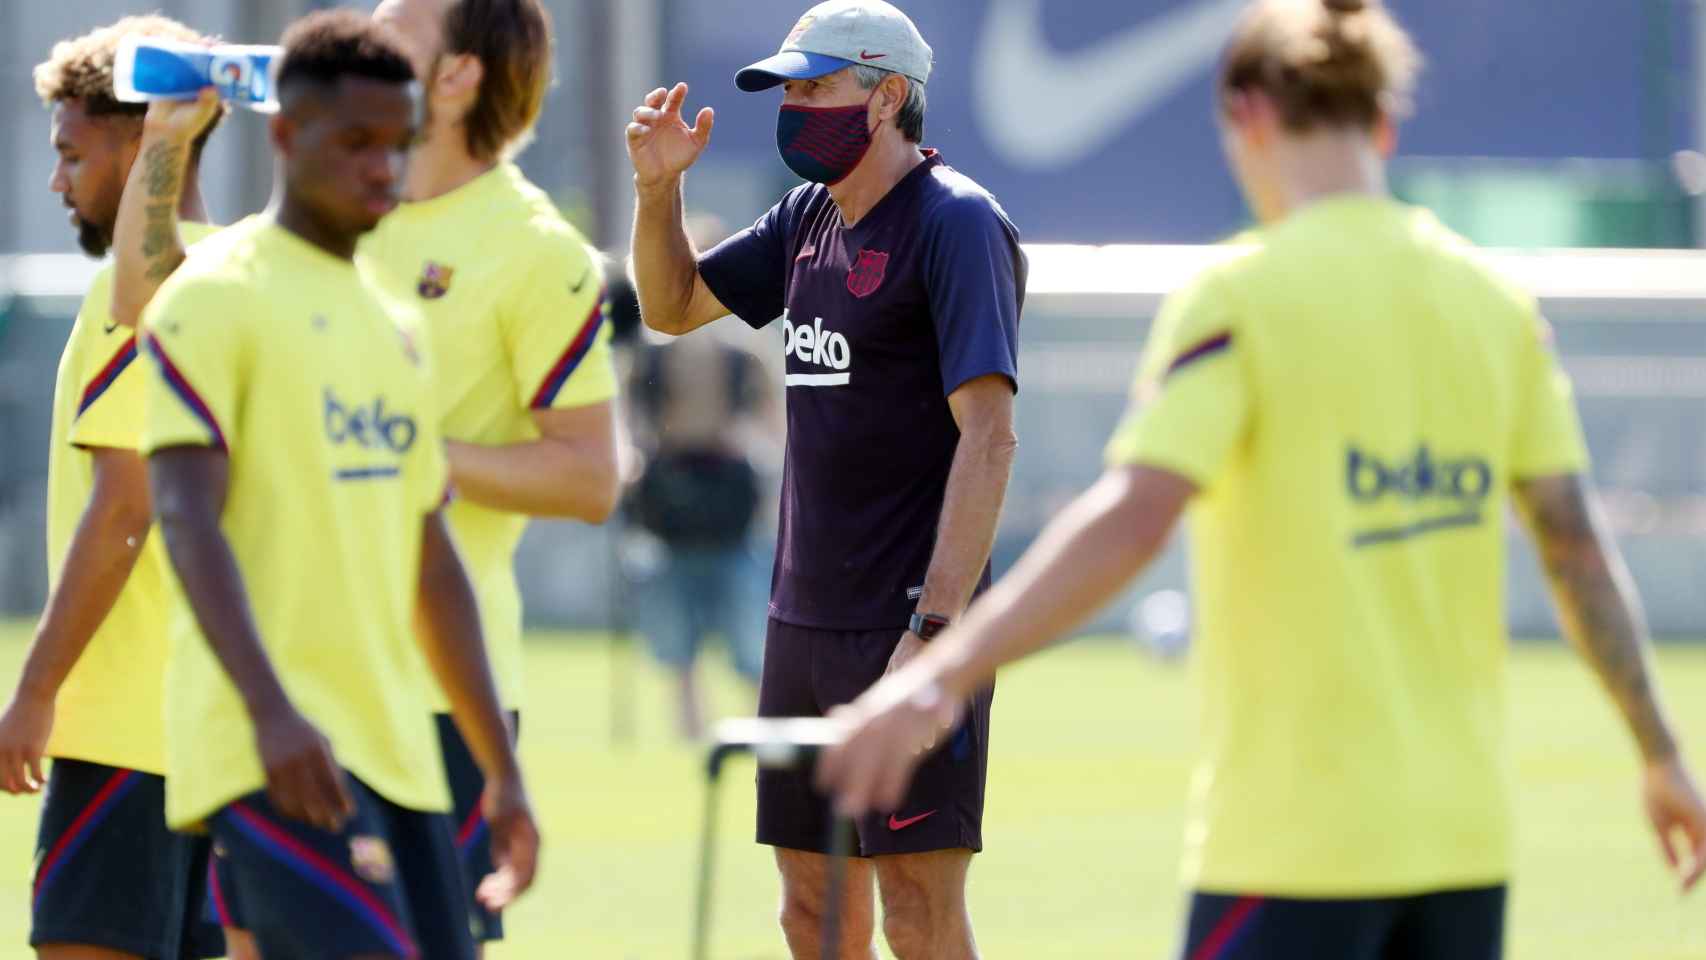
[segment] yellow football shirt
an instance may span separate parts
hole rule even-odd
[[[1570,393],[1532,299],[1499,281],[1429,213],[1382,198],[1342,197],[1320,201],[1261,233],[1250,252],[1211,270],[1165,303],[1141,364],[1133,411],[1109,444],[1110,463],[1152,465],[1181,474],[1198,485],[1190,525],[1204,752],[1193,779],[1185,868],[1187,883],[1206,891],[1310,897],[1375,896],[1505,881],[1511,866],[1511,774],[1506,749],[1506,510],[1513,479],[1584,471],[1586,452]]]
[[[415,303],[425,320],[439,361],[433,370],[445,438],[479,444],[502,445],[538,439],[533,410],[586,406],[611,400],[616,393],[600,262],[579,233],[514,164],[502,164],[461,188],[431,200],[403,204],[362,242],[357,261],[397,296]],[[511,709],[520,705],[523,683],[521,599],[512,561],[528,520],[524,515],[491,509],[459,498],[449,507],[448,518],[479,598],[485,636],[501,701]],[[440,695],[436,708],[448,709]]]
[[[68,676],[57,697],[53,731],[47,746],[47,755],[160,774],[164,772],[161,686],[166,655],[164,553],[152,531],[113,607]],[[110,265],[98,273],[76,317],[58,368],[49,454],[48,555],[50,584],[58,584],[72,542],[93,493],[93,448],[136,450],[141,436],[145,373],[138,363],[134,331],[111,320],[112,272]],[[219,229],[205,224],[185,222],[181,227],[185,242],[194,243]]]
[[[163,287],[144,315],[145,346],[151,357],[143,451],[189,445],[217,447],[229,456],[229,491],[220,524],[240,568],[255,623],[268,656],[294,705],[327,736],[341,765],[392,802],[419,810],[449,809],[441,755],[426,699],[427,669],[413,630],[423,518],[442,502],[446,469],[422,360],[391,304],[348,263],[325,253],[259,215],[201,245]],[[193,825],[223,805],[266,784],[251,725],[241,699],[200,631],[180,589],[174,605],[166,683],[167,821],[174,827]]]

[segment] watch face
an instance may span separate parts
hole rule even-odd
[[[922,639],[929,640],[941,633],[950,623],[946,618],[932,615],[918,615],[913,618],[912,628],[914,633]]]

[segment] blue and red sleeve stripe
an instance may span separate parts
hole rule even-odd
[[[77,416],[82,416],[117,380],[136,358],[137,354],[136,339],[134,335],[127,338],[117,352],[87,386],[80,400],[77,411]]]
[[[1231,331],[1224,331],[1197,342],[1178,355],[1171,363],[1166,371],[1165,378],[1169,378],[1192,364],[1228,350],[1232,346],[1233,338]]]
[[[150,354],[159,365],[162,374],[168,385],[185,405],[208,428],[214,446],[222,452],[229,452],[225,436],[211,410],[167,355],[157,337],[152,334],[146,334],[145,344]]]
[[[604,322],[605,314],[605,291],[601,289],[592,309],[578,333],[545,378],[529,404],[530,408],[536,410],[549,408],[555,401],[562,388],[590,351]]]

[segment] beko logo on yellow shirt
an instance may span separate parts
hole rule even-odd
[[[1485,458],[1470,456],[1449,459],[1435,456],[1424,443],[1411,456],[1399,462],[1389,463],[1354,446],[1349,447],[1346,462],[1346,479],[1348,490],[1353,499],[1363,502],[1373,501],[1389,495],[1415,500],[1436,499],[1481,501],[1492,490],[1492,468]]]
[[[1367,507],[1397,502],[1403,506],[1396,511],[1380,511],[1385,517],[1403,517],[1403,522],[1360,530],[1351,534],[1351,546],[1359,549],[1400,542],[1444,531],[1482,526],[1484,519],[1483,508],[1493,490],[1494,476],[1492,464],[1487,458],[1475,455],[1444,457],[1435,455],[1424,442],[1409,456],[1391,463],[1354,445],[1348,447],[1345,462],[1345,481],[1348,494],[1357,505]]]
[[[324,391],[324,424],[327,437],[334,445],[353,443],[365,449],[386,449],[400,455],[408,452],[414,444],[418,432],[415,419],[407,414],[388,411],[383,395],[361,406],[343,402],[329,386]]]

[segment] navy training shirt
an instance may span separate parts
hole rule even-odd
[[[834,630],[905,629],[927,574],[959,433],[946,398],[966,381],[1000,373],[1017,388],[1018,327],[1028,269],[1016,229],[991,194],[926,150],[926,160],[913,169],[857,224],[847,228],[826,187],[814,183],[795,188],[753,225],[701,256],[698,271],[720,302],[756,329],[782,317],[785,337],[788,428],[777,555],[772,584],[771,616],[793,625]]]

